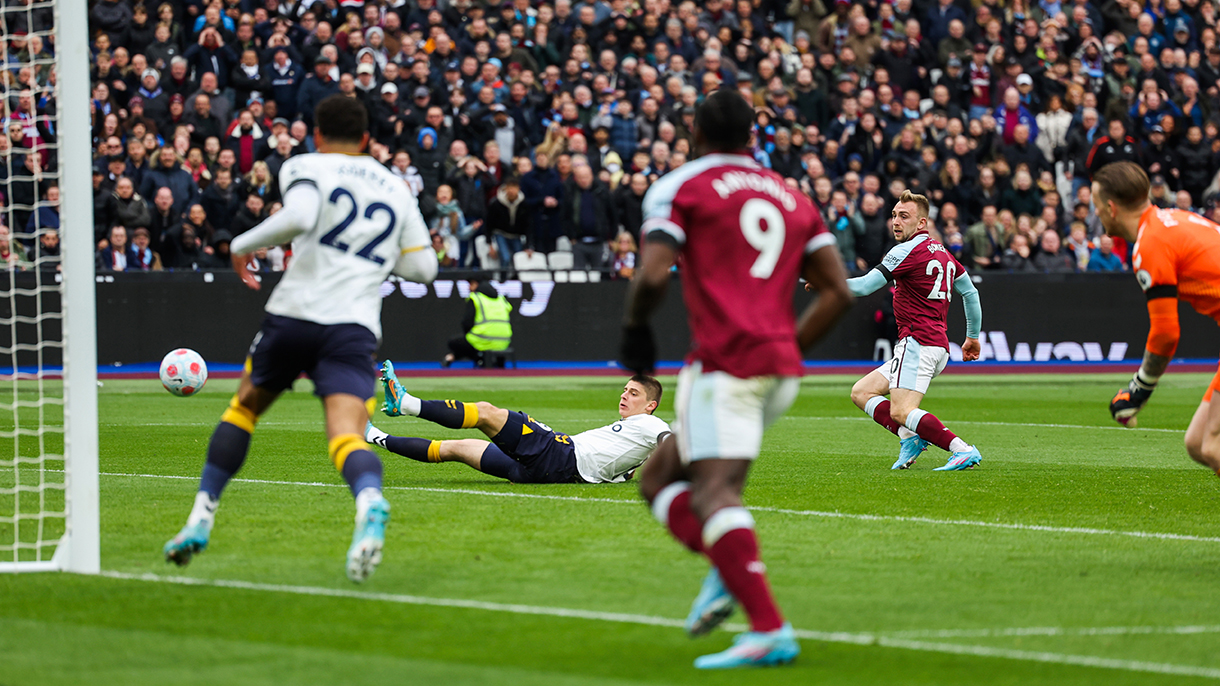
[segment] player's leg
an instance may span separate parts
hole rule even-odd
[[[486,474],[519,483],[529,482],[525,467],[492,444],[482,440],[472,439],[439,441],[420,438],[394,436],[378,430],[370,423],[366,428],[366,440],[391,452],[417,461],[427,463],[460,462]]]
[[[689,442],[680,444],[683,460],[688,462],[691,476],[691,508],[702,523],[703,549],[726,589],[746,611],[752,630],[738,638],[729,650],[699,658],[695,664],[701,668],[720,668],[790,662],[800,652],[790,625],[785,623],[768,585],[752,517],[742,504],[741,496],[752,460],[758,456],[764,428],[784,412],[794,399],[800,386],[797,379],[762,378],[740,379],[720,372],[701,375],[695,385],[687,427]],[[706,412],[694,411],[702,402],[699,398],[711,400]]]
[[[1220,475],[1220,406],[1211,402],[1214,392],[1220,389],[1220,371],[1218,371],[1205,394],[1192,419],[1185,436],[1185,446],[1191,458]]]
[[[952,432],[934,415],[919,408],[931,381],[946,367],[948,360],[948,351],[944,348],[919,345],[914,339],[905,339],[908,343],[894,376],[895,385],[891,390],[891,417],[928,443],[935,445],[951,453],[948,462],[936,471],[953,471],[973,468],[982,460],[979,451]]]
[[[269,315],[254,340],[236,393],[230,401],[210,439],[195,501],[187,523],[180,532],[162,548],[167,560],[181,566],[187,565],[194,555],[206,549],[221,496],[225,487],[243,465],[248,453],[251,437],[258,419],[273,403],[283,389],[288,388],[302,370],[292,348],[285,349],[283,344],[287,321]]]
[[[477,428],[490,438],[494,438],[503,429],[508,417],[508,411],[485,402],[470,403],[454,400],[422,400],[410,394],[397,379],[392,363],[388,360],[382,363],[380,377],[385,393],[384,413],[390,416],[411,415],[453,429]]]
[[[877,423],[898,436],[900,440],[900,454],[892,469],[909,469],[926,448],[928,444],[915,433],[894,419],[891,411],[892,401],[886,398],[895,382],[908,339],[903,338],[896,347],[893,358],[880,366],[875,370],[858,381],[852,388],[851,397],[854,403]]]
[[[367,579],[381,561],[386,525],[391,507],[382,494],[383,467],[380,460],[369,448],[363,437],[363,429],[368,420],[367,400],[348,393],[331,393],[323,396],[328,442],[328,454],[332,462],[348,485],[356,501],[356,525],[348,555],[346,572],[349,578],[357,582]]]

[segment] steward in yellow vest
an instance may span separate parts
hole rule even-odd
[[[450,351],[441,363],[444,368],[457,359],[479,360],[483,352],[504,350],[511,345],[512,331],[510,320],[511,304],[494,289],[490,283],[472,280],[470,294],[467,299],[462,324],[464,335],[450,340],[448,344]]]

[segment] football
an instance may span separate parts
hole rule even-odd
[[[180,348],[169,352],[162,360],[159,372],[161,381],[166,390],[177,396],[189,396],[198,393],[207,381],[208,373],[206,363],[200,355],[192,349]]]

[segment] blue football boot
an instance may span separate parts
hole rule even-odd
[[[792,662],[801,652],[791,625],[786,622],[781,629],[769,632],[747,632],[739,635],[735,638],[733,646],[722,652],[698,657],[694,663],[695,667],[701,669],[724,669],[741,667],[783,665]]]
[[[900,454],[898,459],[891,467],[892,470],[903,470],[911,468],[914,464],[916,460],[929,445],[927,441],[917,436],[913,436],[900,440]]]
[[[976,447],[970,446],[969,450],[962,451],[953,453],[945,465],[934,469],[934,471],[953,471],[971,469],[980,463],[981,459],[981,455]]]
[[[712,567],[704,581],[685,622],[685,629],[691,637],[701,636],[711,631],[732,614],[736,606],[736,601],[724,584],[716,568]]]
[[[179,566],[184,566],[188,565],[193,556],[204,551],[208,545],[210,535],[211,525],[207,520],[201,520],[195,524],[186,526],[172,539],[165,544],[163,551],[166,561],[174,563]]]
[[[380,367],[380,379],[384,389],[385,398],[382,407],[382,412],[388,416],[402,416],[403,412],[401,407],[402,399],[406,394],[406,390],[397,379],[392,362],[387,359]]]
[[[368,505],[364,512],[358,512],[351,546],[348,551],[346,572],[349,579],[357,583],[362,582],[372,575],[382,558],[385,535],[385,526],[389,518],[390,504],[383,497],[379,496]]]

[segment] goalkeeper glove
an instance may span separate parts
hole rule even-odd
[[[647,374],[651,374],[654,370],[656,357],[656,348],[654,338],[650,326],[646,325],[625,325],[623,328],[619,360],[621,366],[634,372]]]
[[[1155,382],[1149,383],[1142,378],[1138,370],[1126,388],[1119,391],[1110,402],[1110,411],[1114,419],[1125,426],[1134,426],[1135,415],[1139,412],[1149,399],[1156,386]]]

